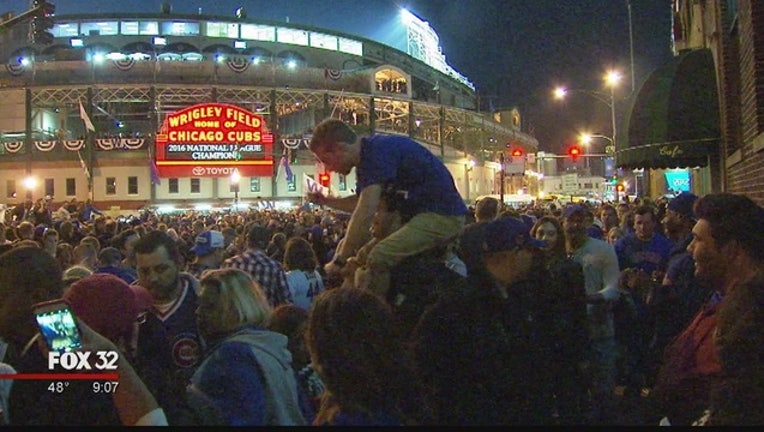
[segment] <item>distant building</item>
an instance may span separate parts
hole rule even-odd
[[[381,43],[327,29],[236,17],[174,14],[168,8],[159,13],[54,16],[52,44],[29,44],[27,23],[18,24],[0,33],[0,57],[6,65],[0,72],[0,202],[15,206],[27,196],[53,196],[55,206],[64,201],[92,198],[99,208],[133,210],[149,205],[189,208],[196,204],[215,207],[228,205],[237,197],[243,205],[279,202],[296,202],[305,195],[305,175],[316,180],[323,171],[307,149],[312,127],[326,117],[338,117],[356,126],[359,133],[381,132],[411,136],[444,160],[465,200],[497,190],[498,154],[509,142],[528,153],[537,151],[538,141],[521,130],[518,112],[510,122],[479,111],[475,89],[468,79],[449,67],[439,49],[437,35],[415,16],[407,53]],[[249,120],[238,121],[259,134],[237,139],[213,134],[225,124],[201,107],[233,106],[241,119],[255,119],[263,125],[253,126]],[[167,119],[180,118],[185,112],[192,118],[188,126],[205,135],[176,135],[174,141],[161,133]],[[331,192],[337,195],[354,194],[355,177],[331,175]],[[237,187],[230,182],[234,167],[242,174]],[[38,180],[30,190],[21,181],[28,176]],[[176,149],[172,156],[168,145],[181,143],[193,145]],[[87,130],[85,118],[92,122],[94,133]]]
[[[764,68],[760,60],[764,55],[764,22],[758,19],[764,12],[764,2],[749,0],[672,0],[671,5],[673,46],[676,57],[653,72],[640,89],[632,102],[616,156],[618,165],[629,168],[644,168],[644,185],[654,197],[674,190],[677,186],[688,187],[697,194],[722,191],[745,194],[764,206],[764,171],[760,169],[764,164],[764,98],[759,89],[764,78]]]

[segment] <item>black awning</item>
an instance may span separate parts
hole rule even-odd
[[[677,168],[707,166],[711,155],[718,153],[721,139],[718,96],[714,60],[709,49],[697,49],[682,52],[668,63],[654,71],[639,89],[626,114],[626,126],[618,136],[617,166],[628,168]]]

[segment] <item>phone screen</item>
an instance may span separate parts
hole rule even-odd
[[[62,352],[71,351],[81,348],[81,342],[78,329],[75,322],[73,313],[67,304],[62,301],[55,301],[34,306],[34,311],[40,331],[50,350]]]

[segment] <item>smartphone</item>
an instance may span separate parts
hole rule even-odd
[[[67,302],[62,299],[57,299],[33,305],[33,309],[39,329],[47,345],[48,349],[52,351],[65,352],[77,350],[82,347],[79,331],[75,321],[73,312]]]

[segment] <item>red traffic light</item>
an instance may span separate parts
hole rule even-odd
[[[328,173],[321,173],[319,176],[319,182],[322,186],[327,187],[329,187],[330,183],[330,174]]]
[[[568,148],[568,155],[575,161],[581,154],[581,148],[577,146],[573,145]]]
[[[514,157],[522,157],[524,153],[522,149],[518,148],[516,148],[511,151],[511,156]]]

